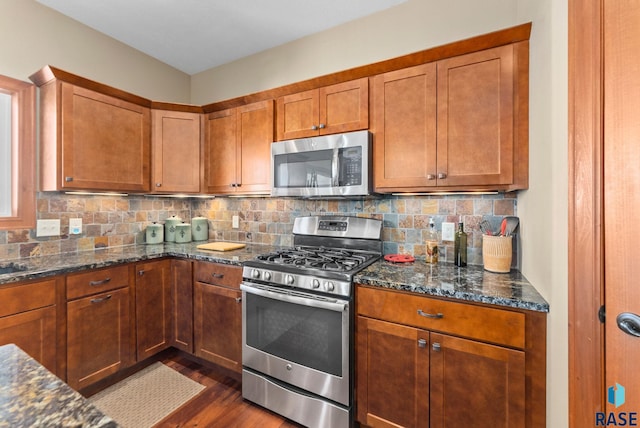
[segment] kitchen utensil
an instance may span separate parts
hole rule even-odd
[[[410,263],[415,261],[415,258],[413,256],[404,254],[389,254],[384,256],[384,260],[394,263]]]
[[[506,217],[502,219],[500,229],[500,236],[505,236],[507,224],[507,221]]]
[[[506,221],[506,225],[505,236],[511,236],[517,228],[519,225],[519,218],[514,216],[509,216],[505,217]]]
[[[208,240],[208,222],[207,218],[203,217],[195,217],[191,219],[191,227],[192,237],[193,241],[204,241]]]
[[[197,245],[197,249],[205,250],[218,251],[229,251],[244,248],[247,244],[228,242],[212,242],[210,243]]]
[[[182,218],[174,215],[165,220],[165,225],[164,238],[166,242],[175,242],[175,236],[176,226],[182,222]]]
[[[488,220],[485,219],[481,221],[479,226],[481,230],[484,235],[493,235],[492,227]]]
[[[164,239],[164,225],[154,222],[147,226],[145,231],[146,239],[146,244],[161,244]]]
[[[191,242],[192,237],[191,224],[183,222],[175,226],[175,243],[186,243]]]

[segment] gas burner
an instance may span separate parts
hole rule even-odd
[[[341,249],[322,247],[308,247],[299,246],[291,248],[285,249],[279,251],[258,256],[256,259],[270,263],[294,266],[300,268],[305,268],[332,271],[350,271],[374,257],[370,254],[362,254],[352,251]]]

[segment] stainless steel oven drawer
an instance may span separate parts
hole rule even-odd
[[[242,392],[243,398],[269,409],[294,421],[311,428],[331,428],[350,427],[351,419],[349,410],[335,404],[307,394],[301,393],[296,390],[288,389],[255,372],[243,368],[242,379]]]

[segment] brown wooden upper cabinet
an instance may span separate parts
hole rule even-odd
[[[152,110],[152,193],[196,193],[200,192],[202,172],[201,153],[201,130],[202,114],[190,112],[159,110]]]
[[[273,141],[274,127],[274,113],[273,100],[267,100],[229,109],[210,113],[205,116],[206,141],[205,146],[205,174],[206,180],[205,193],[214,194],[268,194],[270,190],[270,146]]]
[[[466,190],[514,190],[528,188],[528,42],[520,42],[382,74],[373,78],[373,106],[372,129],[374,136],[374,187],[379,192],[401,191]]]
[[[369,101],[368,78],[359,79],[294,94],[284,96],[277,98],[277,137],[279,141],[284,140],[367,129],[369,125]]]
[[[150,109],[120,97],[97,91],[64,80],[83,82],[82,78],[48,67],[31,77],[40,88],[41,142],[41,190],[48,191],[73,190],[93,190],[139,192],[148,192],[150,188]],[[123,91],[113,90],[116,94]]]

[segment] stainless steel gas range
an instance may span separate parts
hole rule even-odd
[[[381,220],[356,217],[326,216],[296,217],[293,228],[294,247],[262,255],[244,265],[242,288],[243,336],[243,397],[306,426],[313,427],[347,427],[353,424],[353,389],[354,347],[353,278],[354,274],[379,259],[382,253]]]

